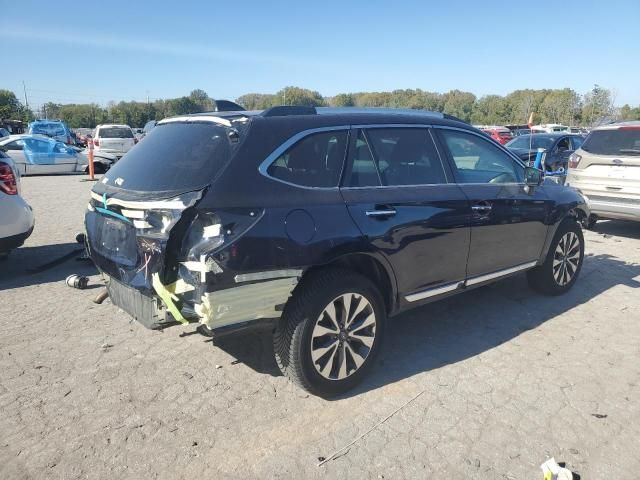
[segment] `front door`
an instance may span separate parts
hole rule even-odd
[[[456,180],[471,204],[471,239],[467,272],[469,278],[529,264],[539,259],[548,229],[547,218],[551,205],[542,187],[527,188],[524,183],[524,167],[502,148],[479,134],[455,129],[437,128],[440,143],[448,157]]]
[[[425,127],[369,127],[353,131],[349,157],[341,191],[352,217],[374,250],[387,258],[395,273],[402,301],[416,301],[455,289],[464,281],[470,233],[469,226],[469,204],[462,190],[450,180],[451,173],[446,170],[437,153],[429,129]]]

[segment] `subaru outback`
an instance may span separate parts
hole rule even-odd
[[[380,348],[388,319],[408,309],[525,271],[533,288],[551,295],[563,294],[575,284],[583,262],[584,244],[579,222],[589,214],[584,198],[576,190],[544,180],[542,171],[526,166],[512,153],[466,123],[441,113],[382,109],[341,109],[302,107],[276,107],[260,112],[217,112],[164,119],[94,186],[86,215],[87,247],[96,266],[107,276],[111,301],[150,329],[178,323],[198,323],[199,332],[214,336],[266,327],[273,332],[275,358],[282,372],[299,386],[321,396],[332,396],[350,389],[363,378]]]

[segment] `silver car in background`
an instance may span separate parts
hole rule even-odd
[[[32,233],[34,226],[34,216],[31,208],[21,196],[20,175],[12,159],[0,150],[0,260],[5,259],[10,251],[21,246]]]
[[[640,221],[640,121],[604,125],[593,129],[584,142],[569,158],[569,168],[567,184],[578,189],[588,198],[592,214],[587,223],[588,228],[594,225],[598,218],[619,219]]]
[[[88,171],[88,158],[85,150],[62,143],[46,136],[24,134],[22,135],[13,135],[0,140],[0,149],[11,157],[20,175],[45,174],[61,174]],[[96,173],[105,173],[117,159],[113,155],[95,152],[94,157],[94,168]]]

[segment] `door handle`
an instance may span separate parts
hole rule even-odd
[[[475,213],[482,214],[487,214],[491,211],[492,207],[490,203],[486,202],[481,202],[471,207],[473,212]]]
[[[370,210],[365,212],[366,216],[371,217],[386,217],[393,216],[396,214],[396,210],[391,208],[384,208],[386,209],[382,209]]]

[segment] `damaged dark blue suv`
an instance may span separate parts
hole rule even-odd
[[[541,171],[524,166],[517,157],[469,125],[449,115],[419,111],[276,107],[260,112],[217,112],[164,119],[94,186],[86,217],[88,248],[93,261],[108,278],[111,301],[151,329],[186,322],[200,323],[199,330],[213,336],[265,325],[273,329],[275,355],[282,372],[300,386],[318,395],[331,396],[349,389],[364,376],[381,344],[387,319],[404,310],[524,271],[534,289],[550,294],[562,294],[576,282],[583,260],[584,244],[579,222],[589,214],[584,198],[577,191],[543,179]]]

